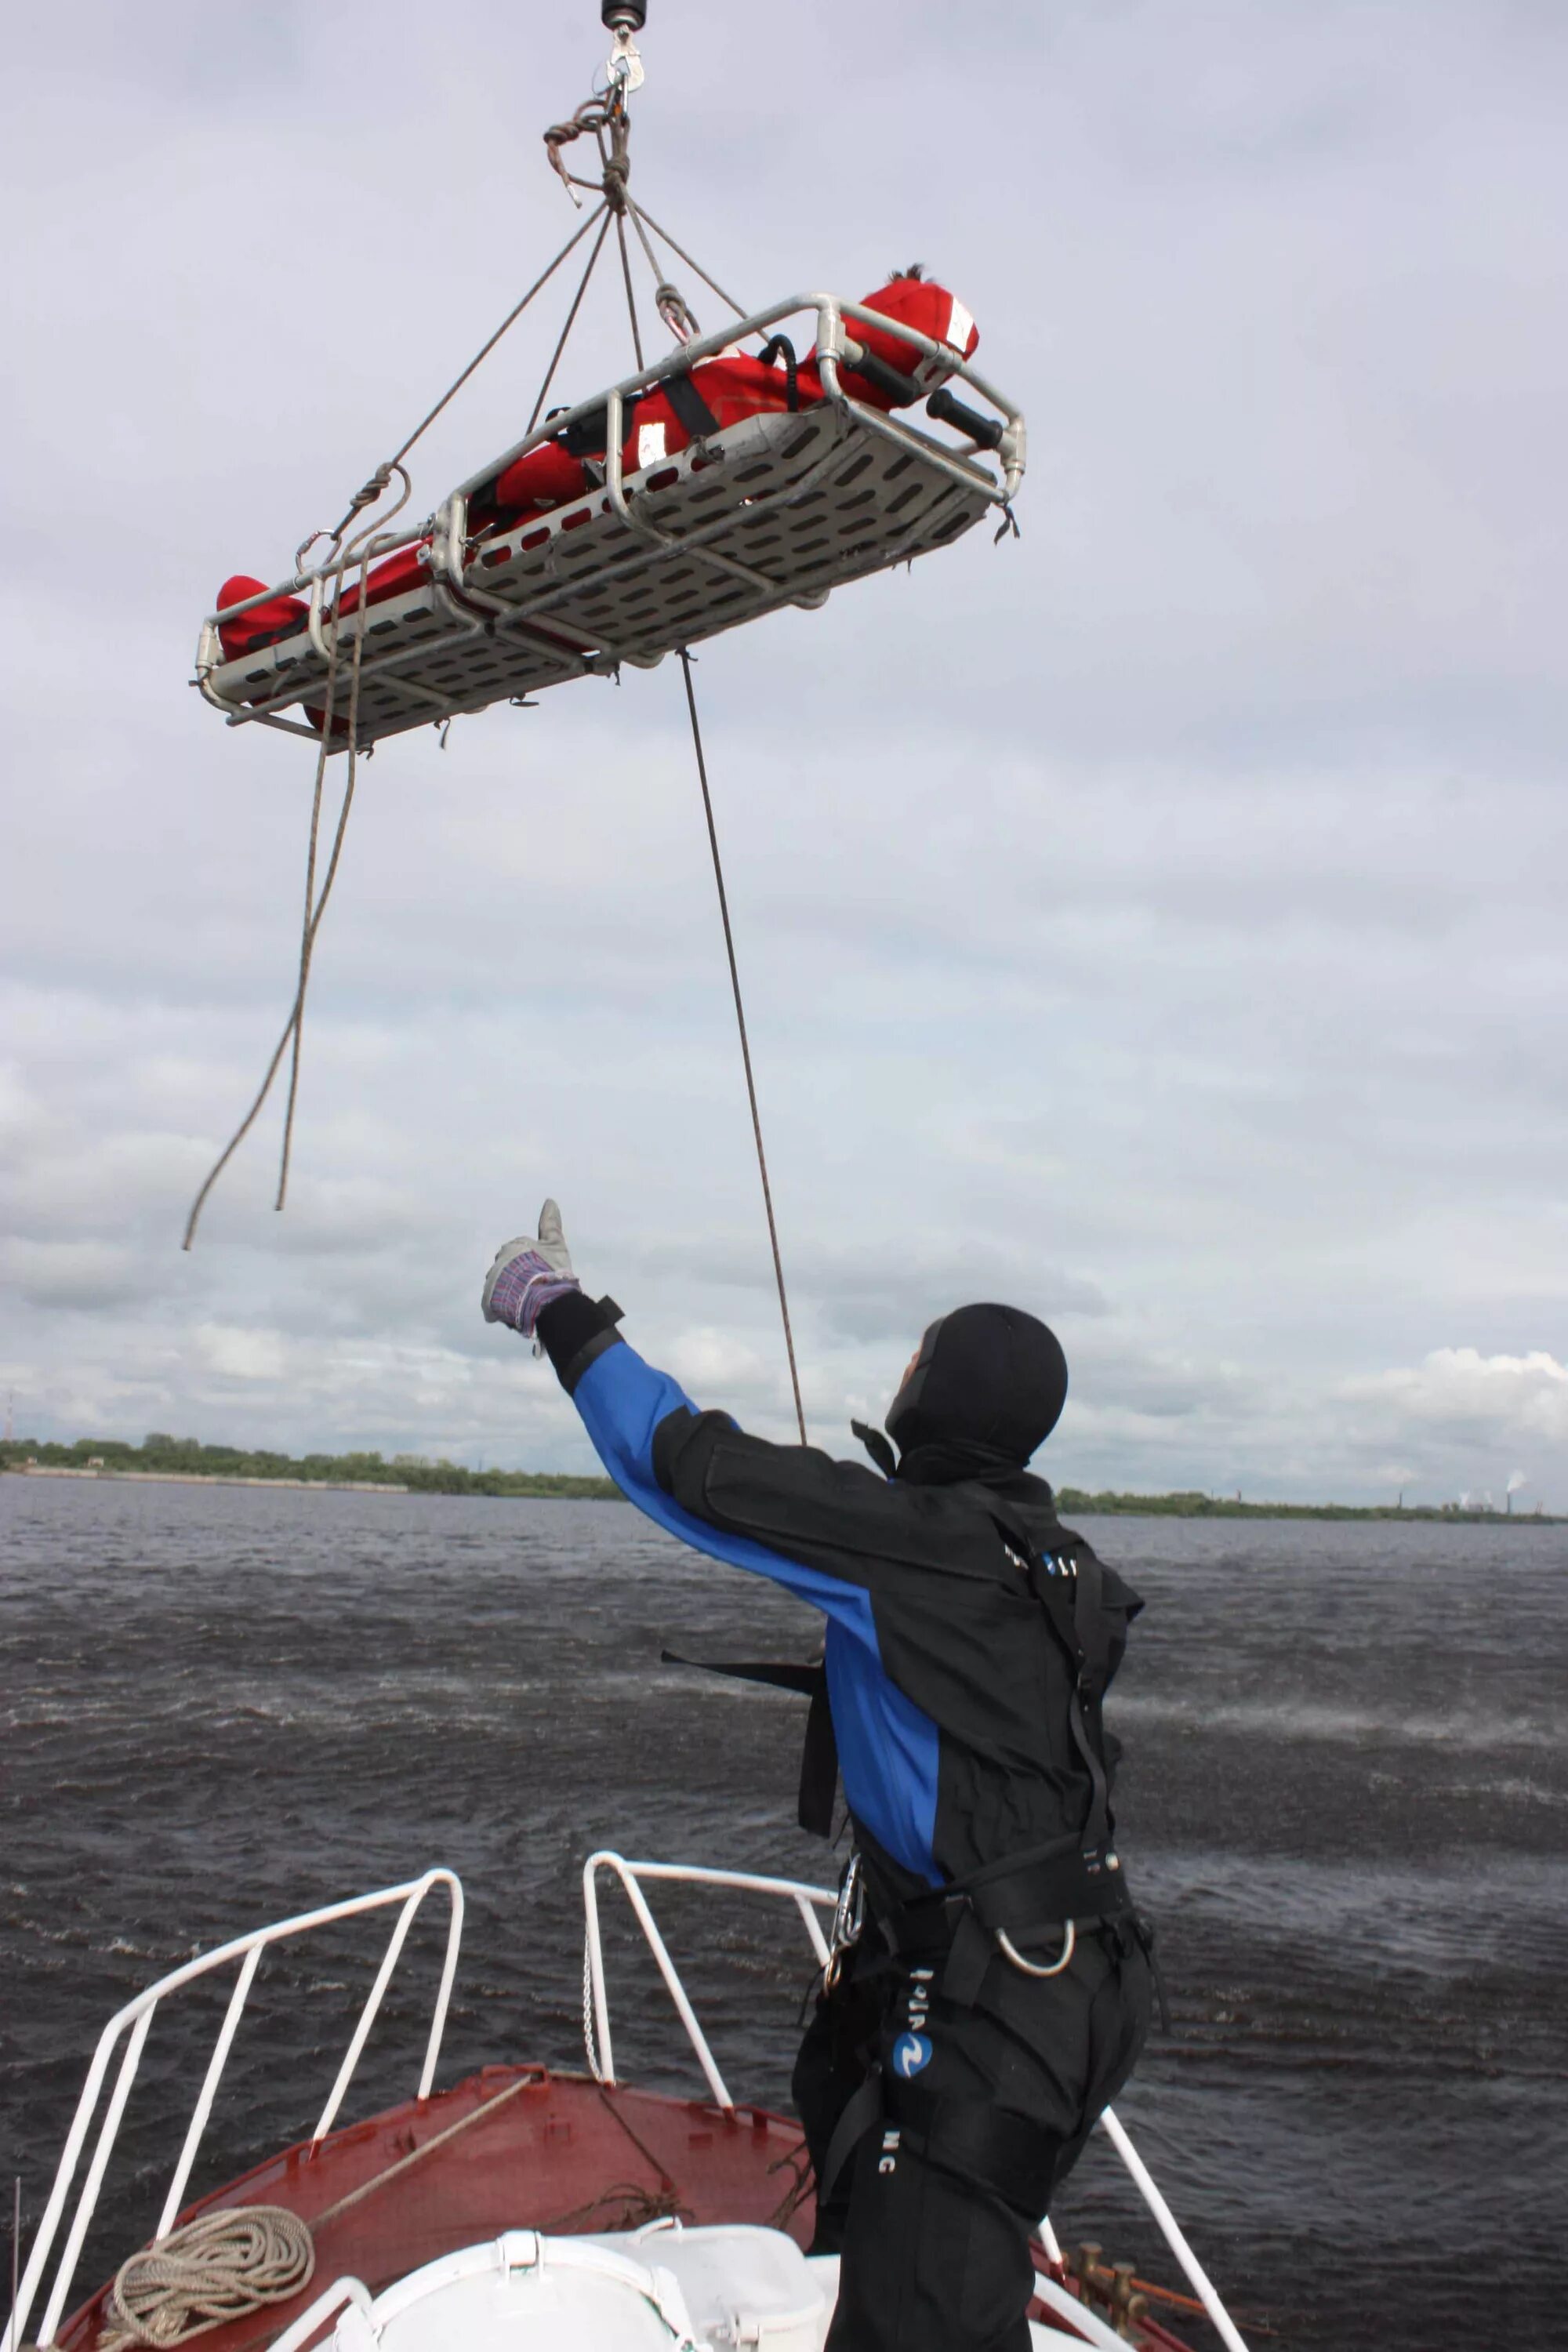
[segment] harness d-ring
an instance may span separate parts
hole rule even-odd
[[[1044,1965],[1032,1962],[1020,1953],[1005,1932],[999,1928],[994,1931],[997,1945],[1009,1962],[1027,1976],[1038,1979],[1052,1978],[1063,1972],[1071,1961],[1076,1945],[1076,1923],[1069,1919],[1066,1924],[1064,1941],[1059,1957],[1054,1963]]]
[[[851,1854],[840,1885],[829,1941],[829,1954],[823,1971],[823,1991],[831,1995],[840,1977],[845,1958],[858,1945],[864,1928],[865,1897],[862,1859],[858,1852]]]

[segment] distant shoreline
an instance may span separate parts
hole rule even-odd
[[[7,1463],[0,1465],[6,1474],[29,1477],[116,1483],[152,1483],[244,1487],[280,1487],[296,1490],[406,1494],[412,1490],[404,1483],[391,1481],[313,1479],[285,1475],[247,1475]]]
[[[55,1480],[174,1485],[249,1489],[279,1488],[293,1491],[405,1495],[425,1493],[520,1498],[625,1500],[611,1480],[552,1474],[461,1473],[454,1480],[437,1473],[429,1478],[339,1478],[287,1474],[145,1470],[107,1465],[51,1465],[0,1461],[0,1475]]]
[[[43,1478],[256,1488],[274,1486],[299,1491],[409,1494],[423,1493],[620,1500],[619,1491],[608,1478],[567,1474],[473,1470],[449,1462],[401,1457],[389,1462],[374,1452],[292,1457],[265,1450],[219,1446],[154,1434],[138,1447],[120,1440],[90,1439],[66,1445],[26,1440],[0,1443],[0,1473]]]
[[[177,1449],[190,1458],[218,1457],[225,1466],[195,1468],[158,1456],[161,1450],[90,1440],[77,1447],[20,1443],[0,1448],[0,1473],[43,1478],[339,1493],[435,1494],[515,1498],[625,1500],[608,1478],[566,1474],[472,1470],[448,1462],[383,1461],[376,1455],[289,1457],[184,1444]],[[1516,1527],[1563,1525],[1563,1517],[1535,1509],[1517,1512],[1482,1507],[1251,1502],[1187,1492],[1162,1495],[1086,1491],[1065,1486],[1056,1493],[1063,1515],[1285,1519]],[[96,1450],[84,1460],[87,1444]]]
[[[1255,1518],[1340,1521],[1550,1527],[1567,1523],[1560,1517],[1534,1509],[1515,1512],[1490,1507],[1463,1507],[1458,1505],[1363,1505],[1254,1502],[1184,1493],[1152,1496],[1121,1492],[1090,1493],[1068,1487],[1057,1490],[1056,1499],[1062,1513],[1099,1516],[1148,1516],[1214,1518]]]

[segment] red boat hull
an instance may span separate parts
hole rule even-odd
[[[314,2278],[297,2298],[205,2335],[204,2352],[258,2352],[336,2277],[356,2275],[374,2293],[440,2255],[518,2228],[564,2235],[632,2229],[667,2213],[693,2223],[752,2222],[787,2230],[804,2247],[813,2231],[814,2202],[799,2124],[750,2106],[729,2111],[533,2067],[488,2067],[449,2089],[335,2132],[315,2148],[303,2141],[186,2209],[180,2221],[225,2207],[268,2203],[289,2209],[310,2224],[318,2252]],[[103,2325],[107,2286],[70,2317],[58,2339],[67,2352],[88,2352]]]
[[[186,2208],[178,2221],[227,2207],[282,2206],[310,2223],[318,2256],[313,2278],[296,2297],[203,2335],[204,2352],[260,2352],[334,2279],[356,2276],[374,2294],[440,2256],[521,2228],[562,2236],[632,2230],[668,2214],[691,2224],[751,2223],[784,2230],[805,2249],[816,2221],[811,2177],[799,2123],[754,2106],[729,2110],[531,2066],[490,2066],[423,2102],[413,2099],[312,2145],[302,2141]],[[107,2322],[107,2284],[64,2325],[58,2340],[64,2352],[90,2352]],[[1148,2352],[1186,2352],[1177,2338],[1147,2320],[1139,2334]]]

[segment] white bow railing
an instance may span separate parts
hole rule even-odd
[[[227,2060],[262,1955],[268,1948],[363,1913],[401,1906],[383,1958],[311,2138],[318,2143],[332,2129],[416,1916],[426,1895],[437,1885],[447,1889],[451,1906],[447,1947],[417,2095],[429,2096],[439,2054],[461,1938],[464,1905],[460,1882],[451,1871],[434,1867],[414,1881],[353,1898],[263,1927],[196,1958],[141,1992],[110,2019],[99,2040],[8,2325],[0,2339],[0,2352],[17,2352],[59,2231],[111,2059],[122,2037],[126,2043],[36,2340],[40,2352],[53,2347],[154,2015],[161,2001],[204,1976],[238,1961],[239,1972],[195,2105],[153,2241],[167,2236],[178,2215]]]

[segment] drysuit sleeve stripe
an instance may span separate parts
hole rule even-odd
[[[661,1487],[655,1468],[655,1451],[660,1425],[671,1413],[696,1418],[694,1406],[675,1380],[649,1366],[628,1343],[608,1349],[589,1364],[576,1386],[574,1399],[603,1465],[623,1492],[648,1517],[696,1549],[723,1562],[763,1574],[875,1643],[865,1591],[791,1559],[754,1540],[716,1528],[680,1506]]]
[[[703,1423],[677,1381],[651,1367],[624,1342],[599,1354],[580,1375],[574,1399],[604,1466],[630,1501],[666,1531],[717,1561],[765,1576],[826,1615],[826,1667],[845,1790],[851,1811],[891,1856],[931,1885],[941,1883],[932,1857],[938,1794],[939,1734],[933,1721],[889,1681],[882,1663],[870,1598],[864,1586],[820,1571],[743,1536],[716,1528],[683,1507],[660,1486],[654,1465],[662,1428],[674,1418],[678,1429]]]

